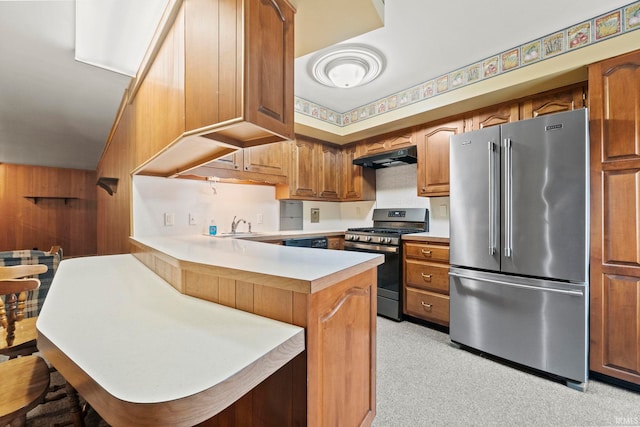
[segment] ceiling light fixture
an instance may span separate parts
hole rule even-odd
[[[359,44],[342,44],[323,51],[313,57],[310,62],[309,70],[310,76],[323,85],[340,88],[350,88],[360,86],[369,83],[380,75],[384,68],[385,62],[383,55],[372,47]]]

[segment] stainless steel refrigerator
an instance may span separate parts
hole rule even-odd
[[[574,389],[585,390],[588,376],[588,253],[589,249],[588,230],[589,195],[588,176],[588,118],[586,108],[497,126],[452,136],[450,149],[450,337],[452,341],[559,377]]]

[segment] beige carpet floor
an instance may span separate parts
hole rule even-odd
[[[560,383],[451,346],[447,333],[406,321],[398,323],[378,316],[377,353],[377,414],[373,427],[445,426],[640,426],[640,393],[631,391],[592,379],[585,394],[571,389]],[[27,426],[33,427],[62,425],[70,421],[67,398],[39,406],[28,414]],[[86,427],[103,427],[108,426],[93,410],[86,417]],[[62,383],[62,377],[56,371],[51,379],[53,383]]]

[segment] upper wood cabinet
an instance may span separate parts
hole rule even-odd
[[[338,201],[340,196],[341,171],[339,167],[340,163],[340,152],[339,148],[327,145],[303,136],[299,136],[290,143],[289,181],[288,185],[279,185],[276,190],[276,199],[293,199]]]
[[[546,92],[530,97],[520,102],[520,120],[529,119],[544,115],[573,110],[585,107],[586,87],[582,84],[572,86]]]
[[[181,137],[184,132],[185,109],[184,100],[184,6],[178,12],[172,25],[160,46],[154,60],[150,65],[144,78],[139,84],[131,109],[135,111],[134,118],[135,138],[128,141],[135,152],[135,165],[141,165],[160,152],[173,142]],[[127,98],[125,93],[124,103],[132,103]]]
[[[340,199],[344,201],[354,201],[375,200],[375,170],[370,168],[364,168],[353,164],[354,159],[361,156],[364,149],[363,144],[354,144],[349,146],[342,148],[340,152],[342,181],[341,188]]]
[[[417,128],[415,131],[415,137],[417,144],[418,165],[417,168],[417,191],[419,196],[449,196],[449,143],[450,137],[463,132],[464,128],[464,120],[460,119],[453,121],[435,125]]]
[[[590,370],[636,384],[640,384],[640,271],[640,230],[637,219],[640,214],[640,151],[638,144],[640,135],[640,50],[632,53],[589,65],[589,79],[591,191],[590,324]]]
[[[340,166],[340,151],[338,147],[321,144],[318,144],[316,149],[319,160],[318,164],[319,168],[318,173],[318,197],[325,199],[339,200],[340,195],[340,180],[342,173]]]
[[[150,64],[133,84],[136,106],[138,138],[136,173],[171,176],[187,171],[241,148],[293,139],[294,8],[285,0],[185,0],[170,3],[176,11],[165,36],[157,41],[160,48],[150,50],[156,53]]]
[[[287,143],[272,143],[240,150],[232,154],[210,162],[207,166],[214,168],[226,169],[238,171],[271,175],[279,175],[286,176],[288,169],[287,165],[288,161]],[[233,177],[241,178],[241,175],[228,176]]]
[[[289,146],[287,142],[280,142],[251,147],[240,150],[187,172],[186,175],[209,176],[215,176],[221,178],[229,178],[242,181],[261,182],[276,184],[288,182],[289,152]]]
[[[488,127],[495,126],[512,122],[519,120],[519,107],[517,103],[510,103],[490,107],[476,112],[470,117],[465,119],[464,128],[464,132],[481,129]]]
[[[414,134],[411,128],[403,129],[403,130],[381,135],[366,139],[362,142],[363,150],[362,155],[375,154],[381,152],[389,151],[394,149],[401,148],[416,144]]]
[[[244,145],[252,145],[293,138],[293,120],[294,10],[288,2],[281,0],[186,0],[185,5],[186,27],[185,74],[186,130],[201,132],[211,130],[210,137],[218,137],[222,140],[236,140]]]

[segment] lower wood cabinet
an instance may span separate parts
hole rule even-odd
[[[441,294],[415,289],[409,287],[405,289],[405,303],[404,314],[425,320],[445,326],[449,326],[449,296]]]
[[[403,243],[403,314],[445,326],[449,326],[449,247],[445,240],[438,237],[436,241],[409,241]]]
[[[329,237],[327,238],[328,242],[328,249],[340,250],[344,249],[344,237],[338,236],[334,237]]]

